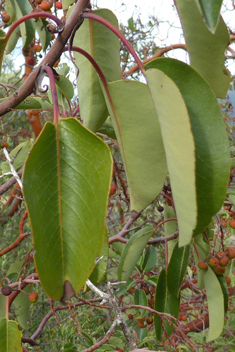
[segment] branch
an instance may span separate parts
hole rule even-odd
[[[68,40],[71,34],[79,19],[79,16],[86,7],[88,0],[79,0],[76,4],[74,9],[70,16],[66,22],[63,32],[59,34],[55,42],[48,53],[42,61],[29,76],[25,83],[8,98],[0,104],[0,116],[1,116],[10,111],[26,98],[33,92],[35,86],[35,82],[41,66],[46,65],[53,66],[55,62],[59,59]]]

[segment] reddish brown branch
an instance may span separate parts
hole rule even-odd
[[[20,234],[16,240],[10,245],[0,252],[0,257],[5,254],[9,252],[13,249],[17,247],[22,241],[22,240],[30,235],[30,233],[26,233],[24,234]]]

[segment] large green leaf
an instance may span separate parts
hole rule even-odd
[[[13,302],[13,304],[15,308],[15,312],[17,321],[22,328],[27,329],[28,329],[30,304],[27,294],[23,293],[26,292],[29,294],[32,291],[29,285],[24,288],[24,292],[20,292],[16,297]]]
[[[190,58],[190,63],[194,69],[196,69],[209,84],[217,97],[225,98],[230,82],[230,74],[224,65],[224,53],[230,41],[228,30],[221,16],[220,18],[214,34],[206,27],[201,14],[195,0],[176,0],[176,3],[183,29],[188,51]],[[211,1],[205,0],[204,3],[213,2]]]
[[[31,19],[25,22],[21,23],[19,27],[20,27],[21,36],[23,41],[23,47],[25,48],[31,43],[34,38],[35,32],[34,21]],[[16,20],[20,19],[25,15],[29,14],[32,10],[32,6],[28,0],[11,0],[12,7],[13,7],[15,12],[16,18]]]
[[[15,48],[18,41],[21,35],[20,30],[20,29],[18,26],[11,35],[7,43],[6,47],[6,51],[7,53],[11,53]]]
[[[136,289],[134,293],[134,303],[135,305],[139,305],[148,307],[148,300],[145,291],[142,289]],[[141,310],[141,313],[139,317],[138,315],[138,318],[142,318],[142,317],[146,316],[147,312],[146,310]]]
[[[119,144],[126,172],[130,192],[131,204],[131,209],[138,212],[150,204],[156,197],[162,189],[167,172],[166,160],[159,123],[151,97],[147,85],[141,82],[126,80],[108,83],[108,89],[112,99],[111,103],[105,93],[106,101]]]
[[[195,0],[199,5],[204,18],[206,24],[209,30],[213,33],[215,32],[217,24],[219,19],[220,9],[222,5],[223,0]]]
[[[190,250],[189,245],[180,248],[179,249],[178,244],[176,244],[173,251],[169,265],[167,271],[167,281],[168,289],[172,295],[178,298],[180,297],[181,285],[187,268],[189,257],[189,252]]]
[[[162,271],[159,277],[157,286],[156,290],[155,301],[154,309],[159,312],[169,313],[170,314],[176,318],[178,317],[179,310],[180,304],[180,299],[177,298],[170,293],[167,288],[167,274],[166,270],[162,270]],[[155,314],[154,316],[154,320],[156,335],[158,340],[162,339],[163,330],[161,324],[161,320],[159,316]],[[165,324],[165,330],[168,336],[173,332],[174,328],[172,325],[170,325],[168,321],[164,320]],[[175,323],[175,320],[172,320],[173,323]]]
[[[209,342],[219,337],[223,330],[224,322],[224,305],[223,292],[220,284],[213,270],[208,266],[207,270],[203,272],[204,283],[205,285],[207,297],[209,313],[209,332],[207,342]]]
[[[120,58],[120,46],[119,39],[108,29],[103,25],[95,21],[85,19],[81,27],[74,37],[74,45],[80,47],[88,52],[96,61],[105,75],[108,81],[113,81],[121,79]],[[108,112],[103,95],[98,76],[94,68],[86,58],[80,54],[73,52],[79,69],[79,74],[77,82],[78,86],[81,117],[84,122],[84,125],[95,132],[100,128],[108,116]],[[107,20],[118,28],[118,23],[114,14],[109,9],[99,9],[92,12]]]
[[[55,80],[57,87],[59,87],[59,88],[61,92],[68,100],[72,100],[72,99],[74,95],[74,90],[72,82],[66,77],[60,76],[59,80]]]
[[[173,194],[178,221],[179,233],[179,246],[187,245],[191,240],[192,235],[197,222],[197,213],[196,190],[195,186],[196,182],[195,170],[196,166],[195,147],[194,140],[191,128],[190,118],[183,98],[177,86],[164,72],[154,69],[146,71],[146,75],[149,87],[160,123],[162,136],[166,154],[167,164],[169,172]]]
[[[140,258],[141,255],[145,247],[153,232],[153,228],[149,226],[138,231],[133,235],[131,237],[127,243],[126,244],[122,252],[118,268],[118,277],[120,281],[127,281],[130,277],[132,271]]]
[[[197,218],[197,225],[194,230],[194,235],[200,234],[210,222],[213,215],[218,212],[222,205],[226,194],[226,190],[230,172],[229,165],[230,156],[229,153],[229,145],[226,131],[222,115],[217,101],[208,85],[200,75],[191,67],[186,64],[174,59],[159,59],[151,62],[147,67],[153,67],[161,70],[171,78],[178,87],[183,98],[187,109],[195,144],[196,162],[196,187],[197,207],[198,211]],[[175,197],[173,188],[173,196]]]
[[[60,119],[58,128],[48,121],[32,149],[26,162],[23,178],[24,184],[24,193],[34,238],[35,253],[35,259],[38,273],[44,289],[51,298],[59,300],[73,295],[73,290],[77,293],[85,283],[95,265],[95,258],[100,255],[104,240],[105,228],[105,219],[112,165],[110,151],[104,142],[84,127],[74,118]]]
[[[22,352],[21,340],[21,336],[22,334],[18,327],[18,324],[14,321],[9,320],[6,318],[0,318],[0,344],[1,352]]]

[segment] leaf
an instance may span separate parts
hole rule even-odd
[[[15,148],[10,152],[9,156],[10,156],[12,160],[19,150],[19,152],[17,156],[16,156],[14,160],[13,165],[16,171],[17,171],[20,169],[24,162],[32,146],[32,142],[31,141],[27,141],[21,143]],[[12,171],[10,169],[9,162],[7,161],[1,163],[2,174]]]
[[[167,168],[163,143],[159,124],[155,110],[147,85],[140,82],[127,80],[123,80],[115,82],[108,83],[108,88],[112,102],[110,102],[105,92],[106,101],[120,148],[126,172],[130,193],[131,205],[131,209],[138,212],[145,208],[154,200],[161,190],[167,174]]]
[[[121,79],[120,58],[120,46],[119,39],[110,30],[100,23],[85,18],[81,27],[74,37],[74,46],[78,46],[86,51],[94,58],[106,77],[108,81],[113,81]],[[95,132],[102,126],[108,116],[108,113],[98,76],[94,68],[86,58],[82,55],[74,52],[74,56],[76,59],[76,63],[79,68],[79,74],[77,82],[79,94],[79,100],[81,116],[85,126]],[[118,28],[118,23],[114,14],[109,9],[99,9],[92,12],[107,20]]]
[[[225,277],[222,275],[216,275],[217,278],[219,282],[223,293],[224,307],[224,312],[225,316],[228,310],[228,298],[229,300],[228,291],[228,286],[226,282]]]
[[[6,51],[7,53],[11,53],[14,49],[15,48],[18,41],[21,35],[20,30],[20,29],[18,26],[11,35],[7,43],[6,47]]]
[[[44,128],[33,147],[26,162],[23,176],[25,197],[34,239],[36,267],[43,287],[47,294],[53,299],[59,300],[70,297],[79,291],[91,273],[94,267],[95,258],[100,255],[104,240],[105,228],[104,224],[106,212],[112,164],[110,152],[106,144],[83,126],[75,118],[68,118],[59,120],[58,132],[53,123],[47,122]]]
[[[40,98],[35,98],[27,97],[27,98],[15,107],[14,110],[41,110],[42,108],[42,103],[41,105],[42,99]],[[0,101],[0,103],[6,100],[8,98],[1,98]]]
[[[209,30],[213,33],[215,32],[219,20],[220,10],[223,0],[197,0],[199,4],[200,8],[201,12],[202,11],[205,22]]]
[[[156,265],[157,261],[157,252],[154,246],[150,245],[149,244],[147,252],[145,253],[144,262],[142,266],[143,271],[147,273],[148,273],[152,270],[153,270]]]
[[[44,19],[44,20],[40,18],[36,18],[38,19],[35,22],[35,28],[39,36],[43,51],[47,51],[46,50],[50,42],[51,38],[51,34],[47,29],[48,22]]]
[[[207,270],[203,272],[204,283],[205,285],[207,297],[209,313],[209,333],[207,339],[207,343],[219,337],[223,330],[224,322],[224,307],[223,292],[220,284],[213,270],[208,266]]]
[[[175,221],[169,221],[164,223],[164,232],[166,237],[171,235],[175,233],[177,229],[177,222]],[[170,206],[166,203],[164,206],[164,220],[175,218],[176,218],[176,215],[172,207],[173,206]],[[178,241],[178,238],[176,238],[168,242],[168,261],[170,261],[175,245]]]
[[[3,318],[7,317],[8,312],[7,305],[7,297],[3,295],[0,295],[0,319]]]
[[[134,304],[137,305],[144,306],[148,307],[148,302],[146,294],[144,290],[142,289],[136,289],[134,293]],[[139,318],[137,319],[142,318],[147,314],[147,311],[142,309],[140,309],[141,313],[138,317]]]
[[[18,322],[23,329],[28,329],[29,315],[30,303],[28,297],[25,293],[21,292],[16,296],[16,297],[13,302],[15,309],[16,318]],[[31,291],[30,285],[24,288],[24,290],[25,292],[30,293]]]
[[[204,261],[207,257],[210,251],[210,247],[208,243],[204,242],[202,233],[201,235],[200,233],[199,235],[195,236],[194,241],[195,244],[199,253],[200,259],[202,261]],[[197,274],[198,278],[197,287],[200,289],[204,288],[203,270],[199,269],[197,265],[199,261],[197,254],[195,251],[195,249],[193,247],[194,257],[196,265]]]
[[[74,0],[62,0],[63,10],[69,9],[67,8],[74,3]]]
[[[74,95],[74,90],[73,85],[69,79],[65,77],[60,76],[60,78],[59,80],[55,80],[57,87],[59,87],[59,88],[61,92],[68,100],[72,100],[72,99]]]
[[[225,98],[230,82],[230,74],[224,65],[224,53],[230,41],[228,30],[221,16],[214,34],[206,27],[200,12],[194,0],[176,0],[176,4],[179,14],[185,37],[187,48],[190,58],[190,65],[207,81],[217,98]]]
[[[188,264],[190,248],[189,245],[179,248],[177,243],[174,248],[169,265],[167,271],[167,283],[169,292],[174,296],[178,298],[180,297],[181,285],[186,272],[187,266]]]
[[[23,43],[23,48],[25,48],[31,43],[34,38],[35,32],[34,25],[34,21],[31,19],[24,22],[19,26]],[[16,16],[16,20],[17,20],[28,14],[32,12],[32,7],[29,2],[28,0],[11,0],[12,8],[13,6]]]
[[[98,263],[95,267],[91,274],[89,278],[96,287],[99,283],[100,284],[104,277],[107,269],[108,259],[109,250],[108,241],[108,235],[107,230],[106,228],[105,234],[105,238],[100,257],[104,256],[104,258],[100,261]]]
[[[146,76],[160,124],[162,137],[164,145],[173,194],[177,214],[179,231],[179,246],[187,245],[191,240],[194,228],[196,227],[197,217],[196,188],[195,187],[196,180],[195,169],[196,164],[194,138],[192,134],[190,120],[187,109],[182,96],[177,86],[166,74],[159,70],[152,69],[145,72]]]
[[[1,28],[0,30],[0,72],[1,74],[1,69],[3,57],[6,44],[6,34]]]
[[[194,139],[196,158],[196,187],[197,209],[197,224],[193,233],[194,236],[202,232],[210,222],[213,215],[217,213],[222,206],[225,196],[230,173],[229,164],[230,157],[229,152],[229,145],[225,126],[221,112],[217,101],[208,85],[200,75],[191,67],[186,64],[174,59],[159,59],[151,62],[149,67],[155,67],[161,70],[171,78],[178,87],[183,98],[188,112],[189,120]],[[186,203],[182,206],[184,211],[187,206]],[[177,217],[179,210],[176,204]],[[172,187],[175,203],[174,187]],[[182,175],[183,179],[187,177]],[[184,139],[186,149],[186,142]]]
[[[149,226],[144,228],[143,228],[135,233],[129,240],[126,244],[122,252],[120,260],[118,267],[118,277],[119,281],[127,281],[129,278],[142,253],[153,232],[153,228]]]
[[[21,339],[22,334],[18,327],[18,324],[14,321],[9,320],[6,318],[0,318],[0,340],[1,352],[22,352]]]
[[[166,270],[162,270],[159,277],[157,286],[156,291],[155,300],[155,304],[154,309],[159,312],[162,312],[170,314],[177,318],[178,316],[180,304],[180,299],[177,298],[171,295],[167,288],[167,274]],[[156,314],[154,314],[154,322],[156,335],[158,340],[162,340],[162,336],[163,332],[161,324],[161,320],[159,316]],[[168,337],[174,331],[174,327],[170,325],[168,321],[164,320],[165,326],[165,330],[167,334]],[[175,320],[172,319],[172,322],[175,323]]]

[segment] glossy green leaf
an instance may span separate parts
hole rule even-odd
[[[7,305],[7,297],[3,295],[0,295],[0,318],[4,318],[7,317],[8,312]]]
[[[146,75],[148,83],[160,124],[162,137],[164,145],[175,205],[177,214],[179,231],[179,246],[187,245],[191,240],[193,232],[197,222],[197,213],[196,190],[195,186],[196,182],[195,168],[196,164],[194,139],[192,133],[190,120],[186,106],[182,96],[176,84],[162,71],[155,69],[146,70]]]
[[[51,38],[51,34],[47,29],[48,22],[44,19],[38,18],[35,23],[35,28],[39,36],[43,51],[45,51],[47,48],[50,42]]]
[[[74,95],[74,90],[72,82],[66,77],[60,76],[60,78],[59,80],[55,80],[57,87],[59,87],[59,88],[61,92],[68,100],[72,100],[72,99]]]
[[[219,337],[223,330],[224,322],[224,305],[223,292],[220,284],[213,270],[208,266],[207,270],[203,272],[204,283],[205,285],[207,297],[209,313],[209,333],[207,339],[207,343]]]
[[[34,38],[35,32],[34,21],[31,19],[24,22],[19,26],[20,28],[21,35],[23,42],[23,47],[25,48],[31,43]],[[14,8],[16,19],[17,20],[28,14],[32,11],[32,7],[29,1],[27,0],[11,0],[12,7]]]
[[[126,244],[122,252],[120,260],[118,267],[118,279],[121,281],[127,281],[129,278],[135,266],[140,258],[141,255],[153,232],[153,228],[149,226],[144,228],[143,228],[135,233],[129,240]]]
[[[223,0],[196,0],[200,7],[200,9],[202,13],[206,24],[209,30],[213,33],[215,32],[217,25],[219,19],[220,11],[222,4]]]
[[[219,282],[220,283],[223,294],[224,304],[224,314],[226,315],[228,308],[228,301],[229,297],[228,292],[228,286],[224,276],[222,275],[216,275]]]
[[[120,148],[126,172],[130,193],[131,205],[131,209],[138,212],[145,208],[153,201],[162,189],[167,173],[167,167],[161,133],[159,124],[153,103],[147,85],[140,82],[127,80],[108,83],[108,87],[112,102],[109,101],[105,92],[106,101],[115,131]]]
[[[194,242],[195,244],[199,253],[200,259],[202,261],[204,261],[207,257],[210,251],[210,247],[208,243],[207,243],[203,240],[203,236],[204,235],[200,234],[196,236],[195,235]],[[197,265],[199,261],[197,254],[193,246],[194,258],[196,264],[197,276],[198,278],[197,287],[200,289],[204,288],[203,270],[199,269]]]
[[[6,46],[6,51],[7,53],[11,53],[14,49],[15,48],[18,41],[21,35],[20,30],[20,29],[21,28],[17,27],[12,34],[9,39]]]
[[[164,232],[166,237],[172,235],[176,232],[177,228],[177,222],[175,221],[169,221],[164,223]],[[166,204],[164,204],[164,220],[175,218],[176,218],[176,215],[171,205],[170,207],[166,202]],[[170,260],[175,246],[178,241],[178,238],[168,241],[168,263]]]
[[[14,110],[30,110],[28,109],[34,110],[38,110],[42,109],[42,106],[40,102],[41,98],[35,98],[27,97],[27,98],[15,107]],[[0,101],[0,103],[7,99],[8,98],[1,98]]]
[[[144,272],[148,273],[149,272],[154,269],[155,265],[156,267],[157,259],[157,252],[154,246],[150,245],[149,246],[147,252],[145,253],[144,262],[142,266]]]
[[[34,239],[35,255],[36,266],[43,288],[51,298],[59,300],[70,297],[79,291],[93,270],[95,263],[95,258],[100,255],[104,241],[105,229],[105,221],[112,164],[109,148],[103,141],[84,127],[74,118],[60,119],[58,132],[54,124],[47,122],[43,130],[37,139],[27,159],[23,176],[25,197]]]
[[[76,32],[73,45],[80,47],[88,52],[96,61],[105,75],[108,81],[113,81],[121,79],[120,58],[120,46],[119,39],[108,29],[103,25],[95,21],[85,19],[80,29]],[[79,74],[77,82],[78,87],[81,116],[85,126],[95,132],[100,128],[108,116],[108,113],[98,76],[94,68],[86,58],[80,54],[73,52],[76,59],[76,64],[79,68]],[[118,28],[118,23],[114,14],[109,9],[99,9],[92,12],[107,20]]]
[[[190,64],[209,84],[216,96],[220,98],[225,98],[230,82],[230,74],[224,65],[225,60],[224,55],[226,49],[230,41],[229,33],[221,16],[220,18],[214,34],[206,27],[201,14],[195,1],[196,0],[176,0],[176,3],[183,29],[187,47],[190,58]]]
[[[108,241],[108,234],[106,229],[105,233],[105,237],[104,242],[100,256],[100,257],[104,256],[102,260],[96,265],[89,278],[89,279],[96,287],[99,283],[100,284],[104,277],[107,269],[108,259],[109,250]]]
[[[176,297],[171,295],[167,288],[167,274],[166,270],[162,270],[162,271],[159,277],[155,296],[155,302],[154,309],[159,312],[169,313],[170,314],[176,318],[178,317],[179,310],[180,304],[180,299],[176,298]],[[155,314],[154,317],[154,321],[156,336],[158,340],[162,340],[163,329],[162,328],[161,324],[161,320],[159,316]],[[164,320],[165,328],[168,337],[174,330],[174,326],[170,325],[168,321]],[[175,325],[175,320],[172,319],[172,321]]]
[[[19,324],[23,329],[27,329],[29,328],[28,324],[29,320],[29,315],[30,303],[27,294],[20,292],[16,297],[13,302],[13,304],[15,308],[15,312],[17,321]],[[30,286],[26,286],[24,289],[24,292],[30,293],[32,291],[31,290]]]
[[[16,154],[18,154],[17,155],[14,160],[13,165],[16,171],[17,171],[20,169],[24,162],[32,146],[32,142],[28,140],[28,141],[20,143],[17,147],[12,150],[9,155],[10,155],[11,159],[13,159]],[[7,161],[1,163],[1,170],[2,174],[12,171],[10,169],[9,162]]]
[[[22,352],[21,339],[22,334],[18,327],[18,324],[14,321],[9,320],[6,318],[1,318],[0,321],[0,340],[1,352]]]
[[[154,67],[161,70],[171,78],[178,87],[183,98],[187,109],[194,140],[196,157],[196,187],[197,209],[197,224],[193,233],[195,235],[201,233],[210,222],[213,215],[218,212],[222,205],[225,197],[230,172],[229,163],[230,158],[229,151],[229,145],[225,126],[221,112],[217,101],[208,85],[204,80],[193,68],[182,62],[172,59],[161,59],[152,61],[148,67]],[[176,203],[177,216],[179,210]],[[173,189],[173,195],[175,200],[174,189]],[[185,202],[184,211],[187,206]],[[183,179],[186,177],[182,175]]]
[[[173,251],[170,262],[169,263],[167,271],[167,281],[168,289],[172,295],[178,298],[180,297],[181,285],[186,272],[187,266],[188,264],[190,248],[189,245],[180,248],[179,249],[178,244],[176,244]]]
[[[1,73],[1,68],[4,52],[6,44],[6,34],[1,28],[0,30],[0,71]]]
[[[136,289],[134,293],[134,303],[135,305],[146,306],[146,307],[148,306],[148,302],[146,294],[144,290],[142,289]],[[139,309],[141,313],[138,317],[138,318],[142,318],[146,315],[147,311],[142,309]]]

